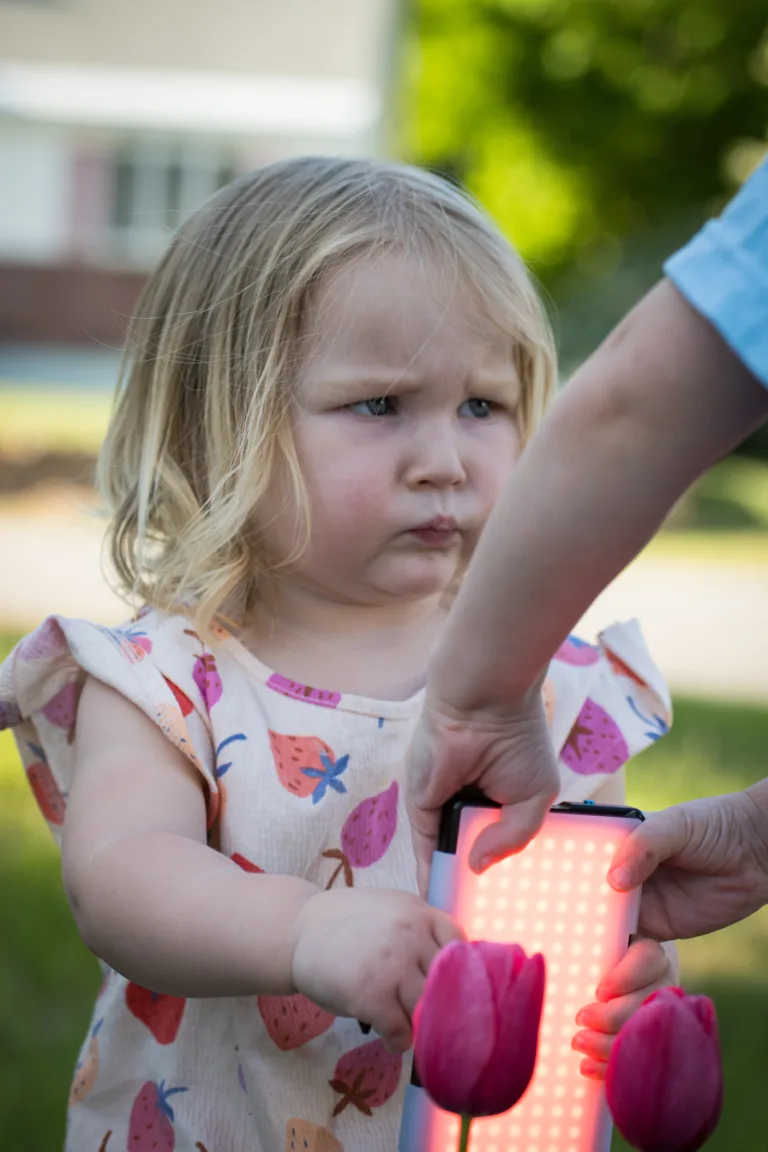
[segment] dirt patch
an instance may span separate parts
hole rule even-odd
[[[39,454],[16,457],[0,453],[0,496],[12,496],[26,493],[41,487],[63,485],[92,490],[97,457],[89,453],[74,451],[49,451]]]

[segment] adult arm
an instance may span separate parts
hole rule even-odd
[[[537,828],[560,782],[538,699],[538,685],[551,654],[594,599],[651,538],[672,506],[689,485],[757,427],[768,414],[768,393],[709,322],[689,304],[668,279],[656,286],[606,340],[564,391],[520,461],[487,526],[430,668],[425,710],[412,747],[409,805],[422,879],[436,840],[440,806],[464,783],[475,782],[507,806],[501,820],[477,839],[471,862],[479,867],[525,843]]]
[[[488,523],[430,669],[430,698],[466,714],[480,708],[501,713],[530,688],[563,638],[596,597],[654,535],[667,513],[690,484],[748,435],[768,414],[768,394],[706,320],[693,309],[669,281],[663,281],[635,308],[568,385],[524,455]]]

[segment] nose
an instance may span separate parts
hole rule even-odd
[[[462,486],[468,481],[459,438],[459,431],[451,421],[423,422],[414,432],[409,448],[409,456],[405,470],[405,480],[409,487],[457,488]]]

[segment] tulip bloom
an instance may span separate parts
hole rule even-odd
[[[545,982],[544,959],[538,954],[528,959],[520,946],[479,942],[453,941],[438,953],[429,970],[423,995],[414,1018],[415,1041],[414,1060],[421,1085],[440,1108],[468,1117],[487,1116],[505,1112],[515,1105],[527,1088],[534,1070]]]
[[[627,1142],[642,1152],[696,1152],[712,1134],[719,1119],[722,1103],[722,1070],[715,1010],[711,1000],[703,996],[687,996],[681,988],[665,988],[652,994],[622,1028],[614,1044],[607,1069],[606,1082],[607,1100],[615,1122]]]

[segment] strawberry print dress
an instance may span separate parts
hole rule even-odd
[[[297,875],[319,886],[391,887],[416,892],[415,869],[404,802],[404,759],[423,695],[401,702],[377,701],[297,683],[266,667],[219,625],[212,646],[205,646],[187,617],[149,610],[123,627],[111,629],[81,620],[51,617],[20,642],[0,669],[0,728],[12,727],[30,785],[54,836],[60,843],[74,768],[74,733],[79,693],[88,674],[105,682],[133,702],[194,765],[206,787],[210,849],[226,854],[246,871]],[[77,1064],[69,1101],[66,1152],[352,1152],[395,1152],[404,1092],[410,1073],[408,1058],[388,1054],[375,1034],[365,1034],[355,1020],[336,1018],[301,995],[190,999],[155,993],[107,969]],[[552,662],[543,691],[552,738],[560,757],[563,799],[588,799],[635,754],[665,733],[670,720],[669,693],[634,623],[611,627],[592,646],[570,636]]]

